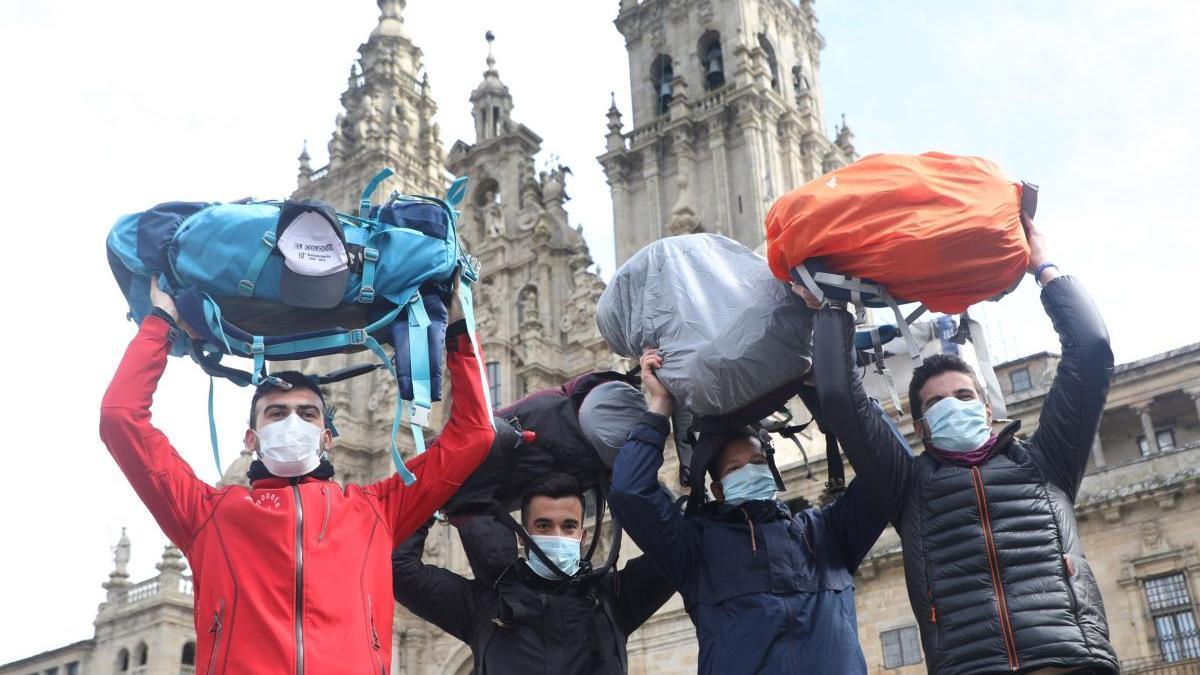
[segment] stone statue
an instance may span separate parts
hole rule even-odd
[[[127,574],[127,567],[131,557],[131,542],[126,532],[126,528],[122,527],[121,536],[118,543],[114,548],[114,559],[115,571],[122,574]]]

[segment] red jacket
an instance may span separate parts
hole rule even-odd
[[[150,402],[167,360],[171,327],[161,318],[148,317],[130,345],[102,402],[100,433],[105,444],[166,535],[186,554],[193,573],[197,643],[196,673],[389,674],[393,616],[390,554],[396,543],[406,539],[444,503],[485,458],[494,435],[485,408],[478,360],[465,334],[452,341],[447,359],[453,392],[449,423],[427,452],[407,462],[418,481],[406,488],[397,475],[365,487],[307,478],[297,481],[274,478],[255,481],[249,489],[238,485],[217,489],[198,479],[161,431],[151,425]]]

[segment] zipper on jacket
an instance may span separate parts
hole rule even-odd
[[[224,603],[223,598],[218,600],[218,608],[214,611],[212,621],[208,632],[212,635],[212,645],[210,651],[209,663],[207,673],[213,675],[216,671],[216,664],[220,641],[223,630],[223,621]]]
[[[369,635],[372,649],[372,658],[381,675],[386,675],[383,663],[379,653],[381,649],[381,644],[377,630],[374,616],[372,596],[368,595],[367,599],[368,603],[368,607],[369,625],[370,631]]]
[[[753,521],[745,509],[739,507],[739,509],[743,514],[749,526],[750,540],[754,560],[757,560],[757,546]]]
[[[327,486],[322,486],[321,492],[323,496],[324,508],[324,515],[320,532],[318,539],[318,545],[322,542],[325,536],[329,522],[330,512],[330,504],[327,492]]]
[[[977,466],[971,468],[972,480],[976,495],[984,536],[988,562],[998,606],[1001,629],[1006,649],[1010,670],[1015,671],[1019,669],[1019,659],[1001,578],[997,553],[995,545],[981,471]]]
[[[295,570],[295,634],[297,675],[304,675],[304,651],[302,622],[303,616],[303,529],[304,515],[300,489],[294,482],[292,486],[296,507],[295,556],[296,561]]]

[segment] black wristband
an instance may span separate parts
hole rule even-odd
[[[149,315],[151,316],[155,316],[164,320],[173,328],[177,328],[177,321],[169,314],[164,310],[158,307],[153,307]]]

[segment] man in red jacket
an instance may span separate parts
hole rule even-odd
[[[434,513],[484,459],[495,435],[488,419],[478,358],[467,335],[457,299],[452,303],[446,341],[452,390],[450,420],[429,450],[407,462],[417,481],[407,488],[398,475],[365,487],[331,483],[332,467],[322,456],[333,440],[324,424],[324,404],[318,388],[301,385],[286,391],[270,388],[256,392],[247,446],[259,455],[251,471],[251,487],[232,486],[217,489],[198,479],[161,431],[151,425],[150,401],[166,364],[171,343],[181,330],[173,301],[151,284],[154,312],[143,321],[102,401],[100,433],[111,454],[171,541],[185,553],[193,570],[198,673],[292,673],[296,674],[389,673],[393,615],[390,553]]]

